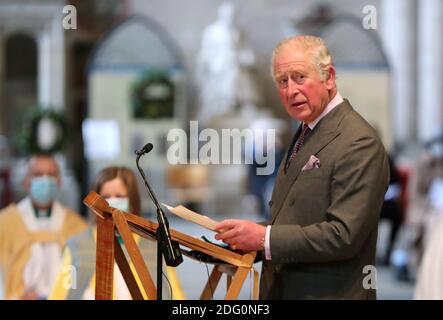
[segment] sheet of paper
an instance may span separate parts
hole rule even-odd
[[[163,205],[171,212],[176,215],[186,220],[193,222],[206,228],[213,231],[216,231],[215,226],[218,222],[219,221],[214,220],[207,216],[200,214],[188,209],[185,207],[181,205],[174,207],[165,204],[161,204]]]

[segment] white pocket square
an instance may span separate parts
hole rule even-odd
[[[302,171],[307,171],[320,168],[320,159],[313,155],[311,155],[307,163],[303,166]]]

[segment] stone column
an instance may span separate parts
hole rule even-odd
[[[50,106],[51,101],[50,97],[51,93],[51,54],[50,37],[50,33],[46,30],[45,30],[39,34],[37,39],[38,45],[38,102],[41,106],[46,107]]]
[[[60,10],[55,16],[52,21],[51,26],[51,54],[52,62],[51,60],[52,68],[52,87],[53,91],[51,95],[51,104],[57,108],[64,109],[65,105],[65,45],[65,41],[64,30],[62,24],[63,17]]]
[[[419,36],[418,47],[418,75],[417,79],[418,95],[418,114],[417,118],[418,126],[418,138],[422,142],[432,138],[443,125],[443,26],[443,1],[439,0],[420,0],[418,3],[418,32]]]
[[[391,74],[392,97],[391,120],[393,131],[394,140],[396,146],[406,146],[412,141],[416,140],[417,131],[416,124],[416,88],[417,84],[416,69],[416,19],[415,15],[417,2],[414,0],[384,0],[380,11],[381,17],[381,36],[385,51],[388,58]]]
[[[57,14],[44,28],[38,36],[38,99],[40,104],[45,107],[63,108],[65,104],[65,65],[64,34],[64,30],[62,26],[62,18]]]

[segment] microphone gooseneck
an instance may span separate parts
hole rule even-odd
[[[137,156],[136,159],[136,165],[141,175],[148,193],[150,197],[154,203],[157,208],[161,210],[158,202],[155,196],[153,191],[151,189],[143,170],[141,168],[139,164],[140,157],[152,150],[153,146],[151,143],[149,143],[139,151],[136,151]],[[144,151],[148,145],[150,145],[150,149],[148,151]]]
[[[144,173],[139,164],[140,157],[150,152],[153,148],[152,143],[147,143],[143,148],[138,151],[135,151],[136,156],[136,165],[142,177],[147,192],[155,205],[157,209],[157,218],[158,222],[157,235],[157,299],[161,300],[162,296],[162,256],[165,258],[166,265],[175,267],[184,261],[182,257],[180,247],[178,242],[172,240],[169,230],[169,223],[155,195],[148,182]]]

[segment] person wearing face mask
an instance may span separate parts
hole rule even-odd
[[[23,181],[23,186],[29,195],[17,204],[13,203],[0,212],[0,273],[3,277],[3,291],[4,299],[46,299],[51,289],[60,266],[62,247],[68,238],[84,230],[87,226],[86,222],[75,212],[65,207],[56,200],[57,192],[61,182],[58,164],[51,155],[34,155],[29,161],[26,175]]]
[[[68,240],[64,250],[63,263],[49,299],[54,300],[90,300],[95,298],[96,239],[97,235],[97,230],[95,222],[95,215],[91,214],[91,226],[84,232]],[[125,167],[111,166],[104,169],[98,173],[92,185],[92,191],[96,192],[107,201],[110,206],[140,216],[141,206],[136,177],[132,171]],[[141,238],[137,234],[133,234],[153,280],[156,279],[156,242]],[[171,288],[166,285],[163,286],[163,294],[164,298],[184,299],[183,291],[175,272],[175,268],[166,267],[166,272]],[[128,300],[132,298],[117,264],[114,264],[114,300]],[[148,298],[136,274],[135,277],[139,287],[145,299]],[[123,251],[127,251],[118,233],[117,238],[122,246]],[[136,270],[130,262],[131,271]]]

